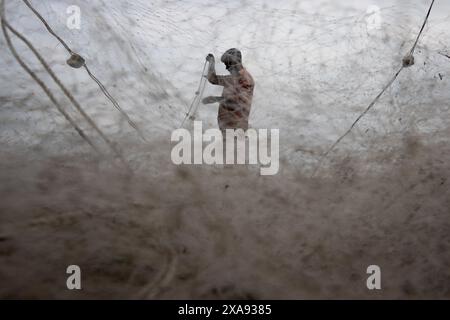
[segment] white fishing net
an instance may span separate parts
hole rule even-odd
[[[86,59],[87,65],[145,137],[145,142],[84,69],[74,69],[65,64],[70,55],[22,0],[5,1],[5,19],[34,45],[41,55],[108,139],[116,146],[138,178],[129,178],[115,171],[109,147],[76,110],[26,46],[12,33],[11,38],[21,57],[50,89],[60,104],[106,156],[100,160],[28,74],[23,71],[1,37],[0,137],[3,186],[2,231],[12,244],[0,241],[0,253],[6,257],[0,276],[14,276],[13,267],[23,271],[26,253],[36,258],[36,268],[24,281],[34,277],[34,289],[23,293],[27,297],[58,297],[70,295],[52,287],[45,279],[65,264],[65,245],[51,245],[51,239],[67,241],[75,257],[95,276],[86,294],[108,297],[145,296],[194,298],[213,297],[301,298],[306,297],[366,297],[365,268],[371,264],[385,264],[391,291],[385,291],[385,297],[449,297],[448,254],[448,185],[450,82],[450,4],[444,1],[437,1],[414,51],[415,65],[403,69],[390,86],[386,87],[402,65],[402,58],[413,48],[431,1],[360,0],[332,1],[182,1],[64,0],[30,1],[33,6],[72,50]],[[280,175],[268,179],[244,169],[175,168],[170,161],[170,134],[181,125],[196,91],[206,55],[211,52],[217,57],[232,46],[242,50],[243,63],[256,81],[250,123],[253,128],[280,128]],[[199,105],[194,119],[203,121],[205,129],[217,127],[217,105]],[[75,5],[81,9],[80,29],[67,28],[68,7]],[[2,295],[19,296],[20,280],[2,288]],[[370,110],[331,151],[331,147],[375,100]],[[207,84],[203,95],[220,95],[220,88]],[[48,253],[51,264],[37,258]],[[224,66],[218,63],[217,73],[226,74]],[[70,227],[84,232],[81,237]],[[435,270],[432,277],[423,270]],[[316,170],[315,179],[308,178]]]

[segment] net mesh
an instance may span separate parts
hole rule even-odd
[[[97,276],[94,287],[108,283],[109,296],[140,293],[139,297],[299,297],[328,297],[340,293],[348,298],[368,294],[354,283],[347,286],[347,278],[359,280],[356,269],[369,258],[360,253],[369,247],[371,256],[387,263],[400,257],[392,268],[399,270],[407,265],[412,281],[388,273],[394,297],[421,294],[426,297],[448,295],[448,276],[427,277],[420,270],[440,271],[448,261],[448,236],[444,231],[448,224],[445,214],[448,207],[449,107],[450,47],[449,4],[438,0],[415,50],[415,65],[403,71],[347,136],[323,160],[314,180],[307,178],[317,167],[322,155],[347,131],[357,117],[370,105],[402,65],[402,59],[412,48],[431,2],[427,1],[241,1],[132,1],[110,0],[34,1],[30,2],[71,49],[83,56],[92,71],[146,137],[145,143],[84,70],[67,66],[68,53],[21,0],[5,2],[6,19],[28,38],[112,143],[120,149],[131,168],[151,180],[132,180],[109,168],[108,160],[101,162],[108,174],[84,167],[94,154],[31,78],[19,67],[2,36],[0,62],[3,81],[0,90],[0,137],[3,181],[12,181],[1,190],[10,199],[2,204],[5,233],[20,232],[26,228],[14,218],[18,215],[44,227],[47,239],[92,243],[88,248],[74,250],[73,255],[92,267],[88,270]],[[268,181],[246,171],[222,173],[175,168],[170,163],[170,133],[182,124],[196,91],[206,55],[210,52],[218,56],[233,46],[243,52],[243,63],[257,82],[250,119],[252,128],[280,128],[280,176]],[[20,55],[45,82],[78,125],[108,154],[108,148],[70,103],[24,44],[11,36]],[[36,256],[54,250],[49,260],[61,265],[61,246],[44,244],[37,234],[31,231],[21,244]],[[217,106],[200,104],[194,117],[208,128],[217,127]],[[81,8],[81,29],[69,29],[66,25],[69,5]],[[30,278],[45,287],[45,280],[35,275],[55,267],[41,262]],[[413,247],[430,253],[431,259],[413,257]],[[220,95],[220,89],[207,84],[204,95]],[[238,270],[234,276],[217,277],[227,268]],[[84,232],[84,239],[66,230],[71,226]],[[13,261],[20,266],[25,255],[19,250]],[[419,240],[432,235],[432,249]],[[48,295],[62,295],[56,290],[46,286]],[[425,206],[431,218],[416,213]],[[266,284],[255,286],[253,280],[269,279]],[[243,217],[230,216],[229,212],[249,213]],[[226,74],[224,66],[217,64],[217,73]],[[45,159],[38,169],[29,163]],[[282,272],[271,272],[280,266],[269,261],[280,261]],[[335,279],[323,284],[324,273]],[[89,293],[98,297],[104,291],[97,289]],[[18,293],[9,286],[2,294]],[[97,256],[105,248],[113,253]],[[411,222],[409,229],[403,226],[405,221]],[[23,196],[28,200],[18,205]],[[392,245],[392,251],[382,251]]]
[[[244,52],[244,63],[258,81],[251,121],[254,128],[281,128],[283,156],[308,171],[322,153],[344,132],[386,84],[401,64],[401,60],[413,44],[429,3],[396,2],[380,9],[376,19],[368,4],[349,6],[319,2],[315,4],[287,1],[280,9],[264,2],[253,4],[237,1],[224,4],[220,2],[170,2],[156,3],[112,1],[99,1],[92,4],[78,3],[82,11],[82,29],[73,31],[66,27],[68,3],[51,1],[34,4],[56,31],[74,50],[82,55],[130,116],[144,128],[148,137],[167,135],[167,131],[179,127],[193,97],[206,52],[220,54],[230,47],[237,46]],[[442,114],[448,111],[444,90],[429,90],[437,85],[444,86],[446,82],[435,82],[447,58],[438,52],[447,52],[448,34],[444,15],[428,26],[416,54],[416,67],[406,71],[387,91],[374,109],[339,147],[344,152],[369,154],[366,147],[376,145],[376,138],[403,136],[402,132],[414,130],[419,135],[446,131],[446,121]],[[6,12],[18,29],[30,37],[66,83],[85,105],[89,105],[92,116],[106,131],[131,144],[133,134],[120,114],[111,109],[96,85],[81,71],[71,69],[63,63],[68,55],[52,36],[44,31],[43,26],[21,2],[10,1]],[[9,55],[3,55],[4,74],[22,82],[22,86],[33,86],[28,76],[22,73]],[[52,140],[52,132],[60,137],[60,130],[48,126],[48,110],[26,115],[37,116],[47,138]],[[202,120],[210,127],[216,127],[216,109],[202,105],[196,119]],[[13,91],[23,97],[16,80],[4,86],[5,93]],[[18,143],[35,136],[33,129],[28,134],[24,133],[13,142]],[[215,94],[221,90],[208,85],[205,94]],[[433,105],[424,116],[424,105]]]

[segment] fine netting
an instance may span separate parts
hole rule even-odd
[[[68,42],[73,49],[88,60],[88,64],[109,87],[115,101],[119,101],[127,113],[111,110],[95,83],[90,82],[82,72],[68,68],[63,64],[68,58],[62,47],[24,5],[22,1],[6,2],[6,11],[15,28],[31,39],[38,37],[43,45],[37,47],[62,78],[73,79],[64,83],[73,91],[82,93],[77,98],[91,107],[92,119],[103,124],[109,136],[115,133],[115,139],[125,139],[128,147],[135,142],[124,137],[134,134],[127,127],[127,122],[137,129],[128,114],[145,129],[141,136],[163,136],[183,123],[195,93],[198,79],[206,51],[220,54],[229,47],[238,46],[244,53],[244,63],[258,81],[250,124],[257,128],[281,128],[283,157],[306,170],[311,170],[320,157],[345,131],[386,85],[401,65],[402,59],[414,44],[429,3],[392,2],[380,7],[380,27],[371,27],[371,14],[364,11],[367,5],[362,3],[351,7],[329,4],[288,1],[281,8],[265,3],[250,5],[236,1],[225,4],[218,2],[166,2],[149,4],[144,2],[98,1],[84,9],[81,2],[82,27],[79,31],[66,28],[67,4],[63,2],[45,2],[33,4],[61,38]],[[440,99],[426,95],[413,95],[421,88],[429,89],[424,84],[421,72],[435,72],[436,66],[444,62],[447,49],[445,15],[425,29],[424,40],[418,43],[416,68],[407,71],[385,91],[375,109],[343,142],[342,151],[367,154],[367,146],[373,143],[373,139],[412,129],[427,132],[445,128],[445,119],[440,115],[448,108]],[[418,99],[438,99],[435,107],[419,125],[415,116],[423,103]],[[200,105],[200,113],[195,118],[206,122],[209,127],[216,126],[215,107]],[[15,74],[21,81],[30,81],[20,71],[15,63],[7,63],[5,75]],[[219,89],[206,85],[206,93],[217,93]],[[30,55],[23,49],[23,56]],[[219,72],[225,73],[224,69],[219,67]],[[428,65],[423,69],[425,58]],[[415,107],[410,104],[413,97]]]
[[[233,1],[55,0],[41,1],[3,0],[4,16],[14,30],[8,33],[18,54],[54,97],[47,96],[40,85],[24,71],[11,53],[5,38],[1,36],[0,141],[1,146],[2,214],[0,237],[23,236],[0,253],[25,274],[17,286],[5,286],[0,294],[15,296],[29,279],[44,287],[43,296],[60,296],[60,292],[37,275],[65,264],[67,246],[74,250],[71,256],[90,266],[87,272],[95,275],[89,295],[105,297],[252,297],[265,298],[334,297],[366,297],[368,293],[357,285],[363,266],[380,261],[396,271],[407,269],[412,279],[401,278],[394,270],[387,274],[392,290],[385,297],[449,297],[448,275],[430,277],[423,269],[439,274],[448,263],[448,185],[450,82],[450,3],[436,0],[426,25],[424,21],[432,1],[383,0],[341,1]],[[220,95],[221,89],[205,82],[206,55],[211,52],[217,57],[234,46],[243,52],[243,63],[257,83],[249,122],[252,128],[280,128],[280,175],[268,179],[242,168],[223,170],[205,167],[173,167],[170,157],[170,135],[174,129],[192,126],[192,120],[202,120],[204,129],[217,127],[217,104],[202,105],[201,97]],[[67,28],[68,7],[76,4],[81,10],[81,29]],[[36,272],[25,271],[27,253],[37,260]],[[25,37],[44,60],[40,61],[20,37]],[[35,13],[39,13],[61,41],[54,37]],[[12,268],[2,265],[0,276],[13,274]],[[223,64],[216,64],[218,74],[227,74]],[[38,259],[50,250],[49,263]],[[122,165],[129,167],[135,176],[121,171]],[[23,296],[39,296],[38,292],[25,292]],[[413,52],[414,62],[403,59]],[[424,253],[423,257],[414,256],[415,250]]]

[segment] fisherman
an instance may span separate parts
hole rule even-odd
[[[223,92],[221,97],[208,96],[201,101],[208,105],[219,101],[218,122],[219,127],[225,135],[225,129],[243,129],[245,132],[248,128],[248,121],[251,107],[254,88],[255,84],[252,77],[242,64],[242,56],[239,50],[233,48],[226,51],[220,59],[225,65],[226,69],[230,72],[230,75],[222,76],[216,75],[215,66],[215,58],[213,54],[208,54],[206,59],[209,63],[207,79],[212,84],[224,87]]]

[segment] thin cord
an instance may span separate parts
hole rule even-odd
[[[115,154],[117,156],[124,162],[125,161],[122,155],[116,148],[114,145],[99,128],[92,119],[86,113],[78,102],[60,80],[54,73],[42,57],[37,51],[33,45],[21,34],[10,25],[6,23],[7,28],[16,35],[19,39],[23,41],[34,54],[55,82],[69,99],[84,118],[88,122],[107,144]]]
[[[59,40],[59,41],[65,48],[70,54],[73,54],[74,53],[70,48],[52,29],[48,24],[44,18],[40,15],[30,3],[28,0],[23,0],[24,2],[42,22],[45,26],[48,31],[56,38]]]
[[[395,81],[401,72],[404,68],[403,65],[395,74],[393,77],[383,89],[369,105],[363,113],[361,113],[348,130],[334,142],[334,144],[322,155],[316,168],[313,172],[312,177],[315,175],[320,168],[323,161],[334,148],[349,134],[364,115],[368,113],[368,112],[378,101],[385,92]]]
[[[414,52],[419,40],[426,25],[432,9],[434,4],[435,0],[432,0],[432,2],[430,6],[427,14],[422,26],[414,44],[410,52],[411,55],[415,53]]]
[[[201,87],[200,93],[199,93],[197,101],[194,108],[193,109],[193,113],[192,111],[191,116],[194,116],[196,113],[199,107],[201,100],[203,97],[207,82],[207,78],[206,80],[207,75],[203,74],[203,83]]]
[[[197,90],[195,93],[195,96],[192,101],[189,108],[187,113],[182,122],[180,127],[182,128],[186,120],[187,119],[193,115],[192,110],[194,109],[194,114],[195,113],[199,105],[200,100],[203,95],[204,89],[205,91],[206,83],[205,72],[208,61],[205,61],[203,68],[202,73]],[[194,108],[194,104],[195,104],[195,108]]]
[[[333,149],[349,134],[356,125],[363,117],[378,101],[385,92],[395,81],[399,75],[403,70],[405,66],[402,66],[395,74],[391,80],[388,83],[363,112],[358,117],[347,131],[335,141],[331,147],[327,149],[327,151],[320,157],[319,162],[312,174],[311,177],[314,177],[317,172],[320,168],[324,160]],[[434,4],[435,0],[433,0],[430,6],[427,14],[425,18],[422,26],[414,44],[410,51],[410,55],[412,56],[424,29],[429,17]]]
[[[131,119],[126,112],[122,109],[118,103],[107,90],[105,86],[91,73],[84,61],[83,65],[91,79],[95,81],[105,96],[110,100],[113,105],[122,115],[127,121],[133,129],[135,129],[138,134],[143,140],[147,142],[142,132],[139,128]],[[22,0],[30,9],[42,22],[45,26],[48,31],[61,43],[68,52],[72,55],[76,54],[66,43],[62,38],[57,35],[42,16],[31,4],[28,0]]]
[[[71,117],[64,109],[59,103],[53,95],[48,87],[44,83],[28,66],[20,57],[11,41],[10,37],[8,33],[7,28],[12,28],[6,20],[5,15],[4,0],[0,0],[0,16],[2,31],[6,40],[7,45],[11,52],[14,57],[21,66],[36,82],[42,89],[63,116],[74,128],[77,132],[96,152],[100,154],[99,150],[92,141],[76,123]]]
[[[126,113],[120,106],[119,104],[114,98],[108,91],[104,85],[98,80],[90,70],[87,65],[88,64],[84,63],[84,67],[91,79],[95,81],[101,90],[108,99],[109,99],[119,112],[121,112],[123,116],[127,121],[132,128],[134,128],[141,138],[146,142],[148,142],[142,132],[139,128],[129,117]]]

